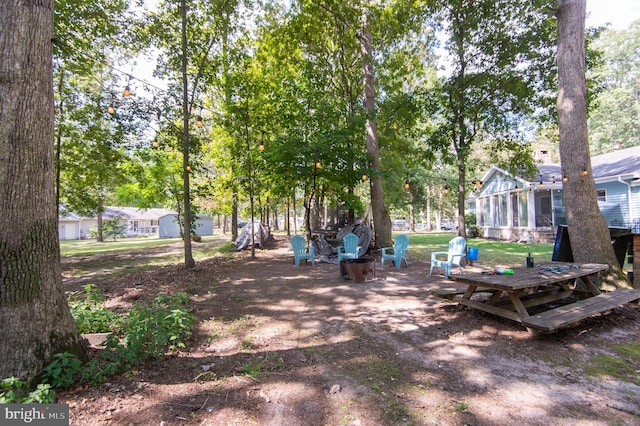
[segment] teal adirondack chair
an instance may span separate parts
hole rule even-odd
[[[296,236],[291,237],[290,241],[294,255],[294,263],[296,267],[300,267],[300,260],[311,260],[313,266],[315,266],[315,252],[314,247],[306,244],[305,238],[299,235],[294,235]]]
[[[358,259],[359,255],[359,251],[360,247],[358,245],[359,237],[353,233],[349,233],[343,237],[343,245],[338,248],[338,263],[344,259]]]
[[[404,261],[408,269],[408,264],[406,259],[405,254],[408,249],[409,239],[407,235],[401,234],[395,238],[393,247],[386,247],[381,249],[381,265],[384,269],[385,260],[392,261],[395,265],[397,269],[401,268],[402,261]]]
[[[430,275],[432,275],[433,267],[440,267],[445,269],[445,278],[448,278],[451,272],[451,267],[456,266],[460,268],[460,273],[463,273],[462,266],[462,262],[466,254],[466,240],[462,237],[455,237],[449,243],[449,248],[447,252],[432,252],[431,259]]]

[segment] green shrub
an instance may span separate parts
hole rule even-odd
[[[74,355],[68,352],[55,354],[52,362],[43,369],[42,376],[44,382],[50,384],[53,388],[62,389],[66,389],[70,387],[74,384],[74,377],[80,374],[82,367],[82,362]]]
[[[74,301],[70,302],[69,306],[77,328],[80,333],[94,333],[109,332],[117,329],[121,322],[120,318],[117,314],[103,306],[103,297],[99,289],[94,285],[90,284],[83,287],[87,297],[83,300]]]
[[[467,232],[467,236],[470,238],[475,238],[480,237],[482,232],[481,227],[477,225],[476,220],[476,214],[466,214],[465,217],[465,224]]]
[[[29,392],[28,384],[25,382],[15,377],[11,377],[2,380],[0,383],[0,404],[23,403],[21,404],[40,403],[51,403],[55,402],[55,393],[49,384],[39,384],[34,391]]]
[[[165,353],[169,349],[181,348],[185,347],[183,339],[191,334],[191,330],[194,324],[194,316],[183,307],[189,300],[188,295],[184,293],[176,293],[172,296],[158,295],[151,306],[134,305],[119,332],[119,337],[112,335],[107,339],[106,348],[104,353],[105,359],[116,362],[123,366],[131,366],[139,364],[149,359],[157,358]]]
[[[55,401],[55,393],[53,389],[65,389],[77,382],[96,386],[103,382],[105,378],[125,371],[150,359],[160,358],[168,350],[185,347],[184,339],[191,335],[195,317],[186,309],[190,297],[185,293],[176,293],[170,296],[160,294],[150,306],[135,304],[125,319],[110,316],[102,306],[102,295],[92,286],[86,286],[87,295],[86,300],[75,303],[76,314],[88,321],[95,317],[112,329],[113,333],[108,336],[102,358],[94,358],[84,365],[73,355],[67,352],[55,354],[51,363],[42,370],[43,384],[39,384],[35,391],[29,392],[28,384],[14,377],[3,380],[0,384],[0,403],[46,403]],[[93,310],[100,312],[98,316]]]

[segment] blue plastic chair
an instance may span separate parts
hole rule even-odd
[[[449,243],[449,248],[447,252],[432,252],[431,257],[430,275],[432,275],[433,267],[440,267],[445,269],[445,278],[448,278],[451,272],[451,267],[456,266],[460,268],[460,273],[463,274],[462,266],[462,262],[466,255],[466,240],[462,237],[455,237]],[[446,259],[442,258],[446,255]]]
[[[300,260],[306,260],[310,259],[312,263],[312,266],[315,266],[315,252],[314,247],[306,244],[305,238],[299,235],[294,235],[290,240],[294,255],[294,263],[296,267],[300,267]]]
[[[343,237],[343,245],[338,248],[338,263],[344,259],[359,259],[359,251],[360,247],[358,245],[359,240],[358,236],[353,233],[349,233]]]
[[[392,261],[395,265],[397,269],[401,268],[402,261],[404,261],[408,269],[408,264],[406,259],[405,254],[408,249],[409,239],[407,235],[401,234],[395,238],[393,247],[386,247],[381,249],[381,266],[384,268],[385,259],[386,260]]]

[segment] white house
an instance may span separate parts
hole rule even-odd
[[[156,208],[143,209],[132,207],[106,207],[103,216],[103,220],[110,220],[118,216],[127,222],[126,237],[134,237],[145,235],[153,235],[167,238],[180,236],[179,227],[177,220],[177,212],[168,209]],[[91,228],[97,225],[97,217],[84,217],[61,208],[59,218],[59,240],[82,239],[87,238],[88,233]],[[206,215],[198,215],[194,232],[200,236],[213,234],[213,218]],[[163,220],[164,225],[161,231],[161,220]]]
[[[508,240],[517,240],[525,237],[532,242],[553,241],[558,226],[566,224],[566,216],[563,201],[563,174],[560,164],[540,164],[535,180],[530,180],[510,174],[506,171],[494,166],[485,174],[473,197],[468,200],[469,211],[476,214],[477,223],[482,229],[484,237]],[[640,234],[640,146],[639,146],[592,157],[592,170],[600,209],[610,228],[630,229]]]

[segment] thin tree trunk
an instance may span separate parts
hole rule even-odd
[[[611,242],[608,227],[598,207],[589,151],[587,122],[585,65],[585,22],[586,0],[560,0],[558,6],[557,14],[558,22],[558,50],[557,54],[558,74],[558,94],[557,103],[560,143],[560,155],[563,174],[569,180],[563,184],[564,205],[566,209],[568,230],[573,256],[576,262],[595,263],[605,263],[610,265],[609,273],[605,275],[602,285],[603,288],[631,287],[617,262]]]
[[[231,234],[233,242],[237,241],[238,235],[238,197],[236,192],[234,188],[232,206],[232,213],[231,220],[232,218],[231,227]]]
[[[0,6],[0,96],[2,102],[0,109],[0,328],[2,335],[0,342],[0,378],[15,376],[31,382],[55,353],[68,351],[84,358],[87,349],[77,331],[62,288],[59,251],[54,162],[54,114],[52,66],[53,0],[40,0],[27,2],[16,0],[3,0]]]
[[[182,67],[183,99],[183,135],[182,139],[183,157],[183,196],[184,210],[183,214],[184,220],[183,224],[184,258],[185,268],[190,269],[195,267],[195,262],[192,255],[191,238],[191,232],[190,189],[190,173],[189,142],[190,138],[189,131],[189,113],[187,67],[187,41],[186,30],[187,20],[186,15],[187,13],[185,0],[181,1],[181,17]]]

